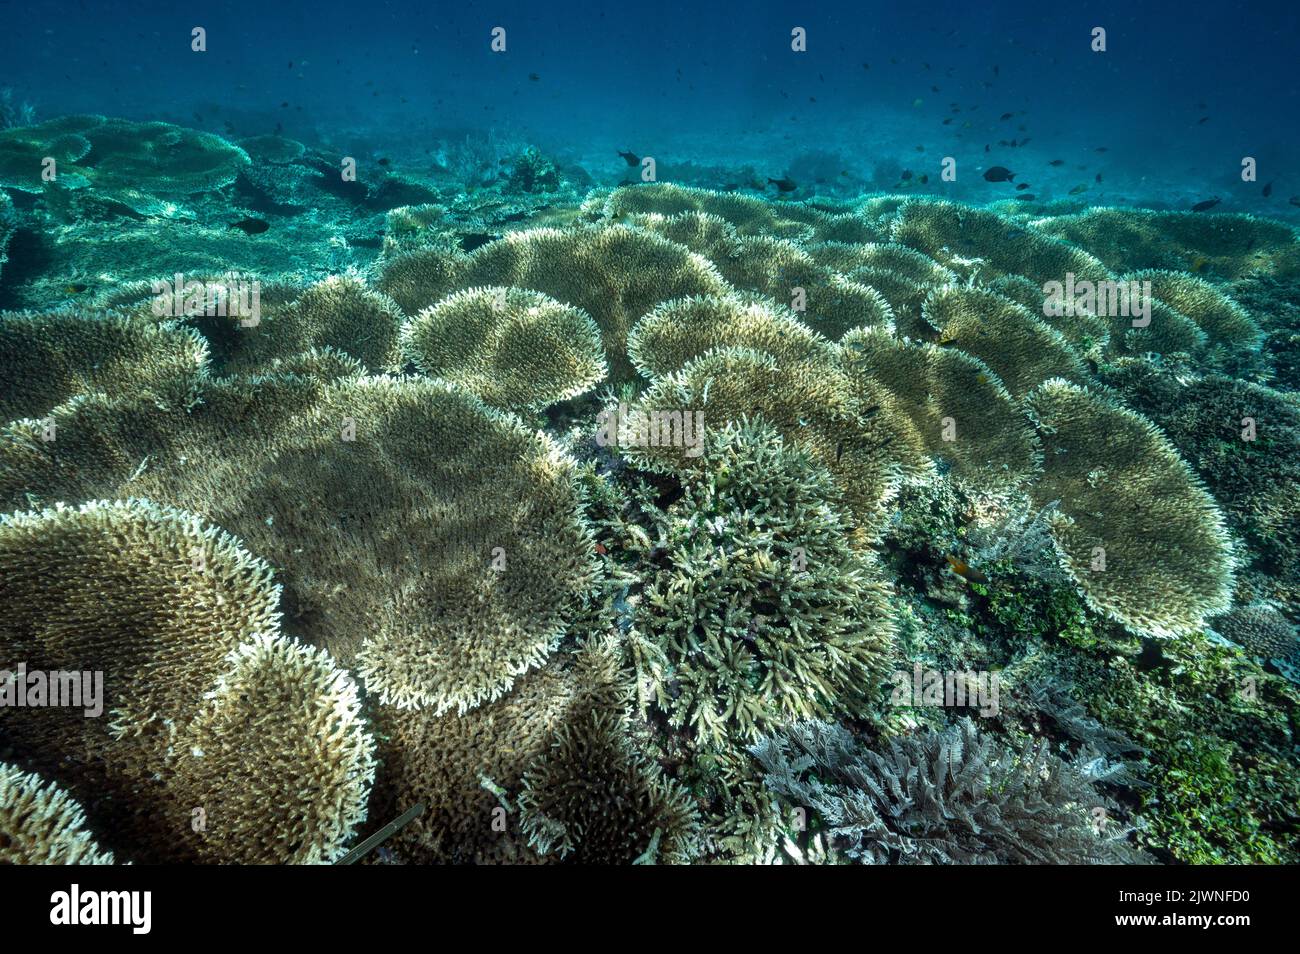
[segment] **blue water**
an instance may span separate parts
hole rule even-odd
[[[1213,194],[1224,199],[1219,211],[1248,211],[1284,217],[1300,211],[1287,200],[1300,192],[1300,11],[1295,3],[1092,2],[1075,4],[981,3],[747,3],[323,2],[75,2],[0,0],[0,83],[44,118],[75,111],[176,122],[238,137],[274,132],[352,150],[417,155],[464,134],[488,132],[524,139],[585,166],[598,182],[623,175],[618,149],[653,156],[662,163],[749,164],[766,175],[796,174],[810,193],[851,186],[892,187],[904,169],[935,180],[946,155],[958,161],[958,177],[942,194],[972,201],[1002,196],[978,174],[990,165],[1005,165],[1047,199],[1086,182],[1092,202],[1180,207]],[[1257,181],[1241,181],[1242,157],[1257,159]],[[207,30],[207,52],[191,51],[191,29]],[[807,30],[807,52],[791,51],[792,28]],[[506,52],[490,50],[492,28],[506,30]],[[1106,29],[1107,51],[1093,53],[1091,30]]]

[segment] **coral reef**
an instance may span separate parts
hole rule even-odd
[[[401,344],[404,355],[421,373],[461,384],[494,407],[520,411],[537,410],[584,393],[603,380],[607,373],[599,328],[586,313],[536,292],[504,287],[486,287],[455,293],[420,313],[402,327]]]
[[[431,148],[356,152],[356,179],[339,175],[338,146],[249,127],[225,137],[164,124],[75,115],[0,129],[0,623],[0,664],[105,674],[104,714],[0,707],[0,855],[20,860],[325,863],[418,803],[425,809],[366,860],[381,863],[1296,862],[1299,842],[1300,498],[1299,242],[1289,225],[1248,216],[1085,207],[1083,198],[970,205],[925,197],[888,162],[871,179],[896,191],[869,195],[834,153],[808,152],[767,196],[767,172],[662,159],[657,182],[636,183],[635,162],[611,177],[507,133],[438,132]],[[914,667],[997,676],[1003,704],[975,729],[970,706],[895,705],[885,677]],[[1151,282],[1149,325],[1100,295],[1049,308],[1049,282]],[[209,307],[208,288],[255,289],[256,312]]]
[[[103,684],[102,716],[87,718],[80,709],[6,709],[0,722],[13,757],[60,781],[83,803],[97,836],[121,856],[140,861],[317,862],[335,859],[363,820],[373,774],[372,741],[360,716],[356,684],[323,652],[298,645],[278,633],[280,589],[271,582],[271,569],[230,537],[193,515],[130,500],[0,517],[1,602],[10,609],[0,630],[0,651],[36,670],[98,676]]]
[[[944,730],[891,739],[883,752],[867,749],[843,728],[821,722],[796,723],[779,736],[762,740],[753,750],[765,771],[765,785],[795,806],[806,807],[822,825],[831,846],[851,861],[867,864],[1098,864],[1137,860],[1116,835],[1097,831],[1091,810],[1105,807],[1105,797],[1075,768],[1054,757],[1042,742],[1019,750],[1005,749],[965,719]]]
[[[113,865],[113,854],[101,849],[86,829],[83,809],[63,789],[33,773],[24,773],[14,766],[0,762],[0,864],[54,864]]]

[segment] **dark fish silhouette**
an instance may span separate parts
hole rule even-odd
[[[536,82],[540,81],[540,76],[536,73],[530,73],[528,76],[529,81]]]
[[[1103,177],[1101,173],[1097,173],[1095,177],[1095,182],[1100,183],[1103,181]]]
[[[903,181],[909,181],[913,176],[912,170],[904,170],[899,178]]]
[[[270,226],[266,221],[255,218],[246,218],[228,226],[232,229],[238,229],[249,235],[254,235],[263,233],[269,230]]]
[[[633,153],[619,151],[618,155],[623,158],[628,166],[635,166],[639,164],[640,158]]]
[[[1220,204],[1221,200],[1218,196],[1213,198],[1199,202],[1192,206],[1191,211],[1196,212],[1204,212]]]
[[[1035,200],[1036,196],[1031,193],[1022,193],[1014,197],[1014,199],[1022,201],[1030,201]]]
[[[1027,183],[1022,182],[1022,183],[1016,185],[1016,190],[1022,191],[1029,188],[1031,186]]]
[[[1064,160],[1056,159],[1049,162],[1049,166],[1050,165],[1054,167],[1058,167],[1064,164]]]
[[[784,177],[779,179],[774,179],[769,177],[766,181],[770,184],[774,184],[780,192],[785,193],[794,191],[797,187],[797,183],[788,177]]]
[[[919,181],[922,184],[927,184],[929,180],[928,179],[928,174],[924,174],[920,176]]]
[[[1008,112],[1003,114],[999,119],[1003,121],[1011,119],[1013,117],[1013,113]]]
[[[984,172],[983,177],[986,181],[995,182],[1013,181],[1015,173],[1001,166],[993,166]]]
[[[1262,191],[1262,195],[1266,198],[1270,197],[1272,193],[1272,181],[1264,186]]]
[[[381,166],[386,167],[391,164],[391,160],[385,157],[378,160],[378,164]]]

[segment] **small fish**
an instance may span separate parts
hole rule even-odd
[[[1005,167],[999,166],[994,166],[983,172],[983,177],[986,181],[995,182],[1013,181],[1015,173]]]
[[[1198,120],[1198,125],[1202,125],[1209,121],[1210,117],[1206,116]]]
[[[1049,166],[1058,167],[1064,165],[1064,160],[1059,159],[1055,159],[1049,162]]]
[[[1069,190],[1069,195],[1078,195],[1088,191],[1089,187],[1083,184],[1079,184]]]
[[[289,61],[288,64],[288,69],[292,70],[294,66],[294,65],[293,61]]]
[[[1108,147],[1098,147],[1094,150],[1099,153],[1104,153],[1108,151]]]
[[[1015,196],[1014,199],[1021,201],[1031,201],[1036,199],[1035,195],[1031,193],[1022,193]]]
[[[920,176],[919,181],[922,184],[928,184],[928,174],[924,174]]]
[[[1218,196],[1213,198],[1196,203],[1191,207],[1191,211],[1196,212],[1204,212],[1220,204],[1221,200]]]
[[[947,117],[942,122],[943,125],[950,125],[954,121],[952,117]]]
[[[986,144],[984,148],[984,151],[986,154],[990,152],[990,145]]]
[[[386,157],[378,159],[378,164],[383,167],[387,167],[391,164],[391,160]]]
[[[910,170],[904,170],[899,178],[903,181],[909,181],[913,176],[913,172]]]
[[[1013,117],[1013,113],[1008,112],[1001,115],[1000,120],[1003,121],[1009,120]]]
[[[1270,182],[1264,186],[1262,192],[1263,197],[1267,198],[1271,196],[1273,183]]]
[[[1097,173],[1095,177],[1095,182],[1100,184],[1103,180],[1103,177],[1101,173]]]
[[[640,158],[633,153],[620,151],[618,155],[623,158],[628,166],[637,166],[640,162]]]
[[[1016,185],[1016,190],[1021,191],[1028,189],[1031,186],[1027,183],[1023,182]]]
[[[90,286],[82,283],[71,283],[66,286],[65,291],[68,294],[81,294],[87,291]]]
[[[249,235],[254,235],[266,232],[270,227],[269,223],[263,220],[255,218],[246,218],[230,225],[229,228],[234,229],[238,229]]]
[[[1190,270],[1194,273],[1199,273],[1208,263],[1209,259],[1204,256],[1197,256],[1193,261]]]
[[[775,185],[779,192],[786,193],[794,191],[797,187],[797,183],[788,177],[784,177],[779,179],[775,179],[768,177],[767,183]]]
[[[970,582],[985,583],[989,580],[986,575],[959,558],[947,554],[945,558],[953,572]]]
[[[601,555],[606,555],[608,551],[606,547],[598,541],[594,546],[595,551]]]
[[[924,102],[922,98],[915,98],[912,104],[914,108],[918,108],[922,106]]]
[[[540,81],[540,76],[536,73],[530,73],[528,76],[529,81],[536,82]]]

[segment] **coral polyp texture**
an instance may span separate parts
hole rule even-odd
[[[2,601],[9,611],[0,632],[0,653],[46,675],[48,688],[76,686],[76,709],[5,709],[3,726],[12,755],[65,785],[87,810],[90,828],[103,827],[103,839],[125,860],[290,863],[333,861],[364,818],[374,769],[372,738],[361,716],[356,684],[325,652],[300,645],[279,632],[278,591],[269,568],[230,537],[197,516],[130,499],[0,517],[0,562],[4,567]]]
[[[231,119],[227,133],[79,114],[0,128],[0,862],[35,863],[336,863],[374,833],[364,863],[467,864],[1299,862],[1300,586],[1300,243],[1291,224],[1246,214],[1090,207],[1087,186],[1066,195],[987,180],[1003,198],[979,206],[972,184],[884,164],[867,179],[833,154],[798,156],[787,172],[622,153],[615,175],[508,135],[435,137],[412,152],[356,147],[346,161],[285,109],[283,130]],[[77,706],[28,703],[42,685],[85,685]]]

